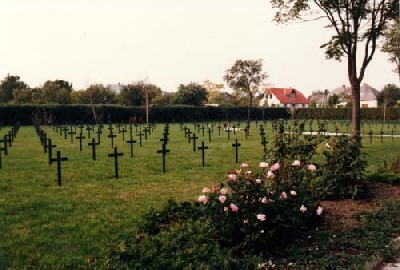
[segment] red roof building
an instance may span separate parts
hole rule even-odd
[[[263,97],[260,102],[260,106],[276,107],[299,108],[308,108],[310,103],[308,99],[299,91],[293,88],[269,88],[264,90]]]

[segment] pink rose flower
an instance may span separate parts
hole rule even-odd
[[[204,204],[208,202],[208,200],[207,196],[204,195],[200,195],[198,199],[198,202],[203,203],[204,203]]]
[[[303,214],[304,213],[307,211],[307,206],[306,208],[303,204],[300,208],[300,210]]]
[[[243,224],[248,224],[249,223],[248,219],[244,219],[246,220],[243,220]]]
[[[286,200],[288,197],[287,193],[286,192],[282,192],[280,196],[281,201],[282,200]]]
[[[295,160],[292,164],[292,166],[299,167],[301,164],[302,163],[298,160]]]
[[[202,191],[202,193],[209,193],[211,191],[208,187],[204,187]]]
[[[228,177],[228,181],[236,181],[237,177],[237,175],[235,174],[229,174]]]
[[[264,196],[261,200],[261,203],[266,204],[270,201],[265,197]]]
[[[226,188],[221,188],[220,192],[223,196],[224,195],[228,194],[228,189]]]
[[[263,221],[267,220],[266,219],[266,215],[264,214],[257,214],[256,216],[258,220]]]
[[[241,166],[244,170],[245,169],[249,167],[249,164],[247,163],[242,163]]]
[[[257,180],[256,178],[256,183],[259,184],[263,183],[262,182],[262,180],[258,178]]]
[[[219,201],[223,204],[226,200],[227,199],[226,196],[222,195],[220,195],[218,199],[219,199]]]
[[[297,192],[293,190],[291,190],[290,193],[290,195],[295,196],[297,196]]]
[[[316,166],[312,164],[309,164],[307,167],[308,170],[312,172],[315,172],[316,170]]]
[[[278,163],[276,163],[271,166],[271,171],[274,172],[280,169],[280,164]]]
[[[238,209],[238,205],[237,207],[233,202],[232,204],[231,202],[230,207],[232,211],[233,212],[237,212],[239,208]]]
[[[316,211],[316,213],[318,216],[322,214],[323,210],[324,209],[320,206],[319,205]]]
[[[267,174],[267,179],[274,179],[275,175],[272,171],[268,171]]]
[[[260,162],[259,167],[262,168],[266,168],[270,165],[266,162]]]

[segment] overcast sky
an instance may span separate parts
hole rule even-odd
[[[265,72],[269,75],[267,82],[274,87],[294,87],[308,95],[315,90],[333,89],[348,83],[346,63],[325,59],[323,50],[318,47],[332,36],[331,30],[324,28],[324,22],[297,23],[280,27],[272,20],[274,12],[267,0],[88,0],[0,0],[0,80],[8,74],[20,76],[22,80],[32,87],[43,85],[46,80],[64,79],[72,83],[75,89],[81,89],[95,83],[109,84],[118,83],[124,84],[144,79],[161,87],[163,91],[175,91],[179,85],[194,82],[202,83],[206,79],[222,84],[224,72],[238,59],[263,59]],[[387,61],[388,55],[378,52],[367,70],[364,81],[379,90],[387,83],[399,83],[393,71],[394,65]]]

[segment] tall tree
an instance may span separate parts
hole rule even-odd
[[[262,59],[257,60],[237,60],[231,68],[227,70],[225,74],[224,79],[228,84],[232,88],[239,93],[245,93],[248,97],[247,123],[247,128],[250,129],[251,112],[251,108],[254,96],[258,90],[259,85],[267,78],[267,74],[262,71]]]
[[[335,59],[340,61],[343,57],[347,57],[347,72],[352,91],[352,133],[353,137],[359,139],[360,133],[360,86],[365,74],[366,69],[376,52],[378,39],[382,36],[388,24],[399,16],[399,9],[398,0],[271,0],[273,7],[278,9],[274,19],[278,22],[283,22],[305,18],[310,19],[311,14],[316,14],[321,18],[325,18],[328,23],[327,27],[333,30],[334,34],[330,40],[320,47],[325,49],[327,59]],[[362,63],[357,63],[360,58]]]
[[[378,102],[379,106],[384,107],[395,107],[399,106],[400,98],[400,88],[397,86],[393,84],[387,84],[379,93],[377,97]]]
[[[12,96],[17,94],[15,92],[19,90],[28,88],[28,85],[21,81],[19,76],[9,75],[9,74],[1,81],[0,86],[0,103],[6,103],[10,102],[13,98],[14,97]]]
[[[134,106],[140,106],[145,105],[146,99],[146,91],[148,94],[148,100],[150,104],[153,99],[157,96],[161,95],[161,89],[155,85],[143,82],[144,81],[139,81],[134,83],[126,85],[123,85],[120,94],[121,103],[125,105]]]
[[[193,83],[191,83],[187,85],[180,84],[180,85],[176,94],[175,93],[175,98],[174,103],[177,104],[183,104],[197,106],[203,105],[207,100],[207,96],[208,94],[206,88],[197,83],[196,83],[191,82]]]
[[[394,70],[394,71],[398,76],[400,82],[400,21],[397,21],[391,25],[385,33],[385,40],[381,50],[389,54],[389,61],[394,63],[396,66]]]
[[[72,89],[72,84],[66,81],[62,80],[49,80],[44,83],[44,84],[42,88],[43,99],[45,103],[52,104],[67,104],[71,103],[71,95],[73,88]]]

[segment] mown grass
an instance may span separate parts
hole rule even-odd
[[[204,186],[210,186],[212,182],[221,182],[229,169],[239,167],[235,162],[235,151],[232,145],[237,138],[241,145],[239,152],[239,162],[248,162],[254,168],[259,162],[263,154],[258,128],[253,122],[253,131],[247,140],[243,133],[231,134],[231,139],[227,141],[227,134],[223,132],[219,135],[216,126],[210,143],[206,132],[204,139],[205,143],[209,148],[206,152],[206,167],[201,167],[201,151],[192,151],[192,144],[187,142],[178,124],[170,125],[170,140],[167,147],[170,151],[166,158],[166,173],[162,174],[161,155],[156,152],[161,149],[161,141],[164,125],[159,124],[147,140],[143,140],[143,146],[139,147],[139,139],[134,131],[134,137],[138,142],[134,146],[134,158],[130,157],[129,145],[122,140],[122,134],[118,134],[115,143],[119,151],[125,154],[119,160],[119,171],[120,179],[114,179],[114,159],[107,157],[112,151],[107,128],[103,130],[101,143],[97,148],[97,161],[91,160],[91,150],[88,146],[89,138],[84,139],[83,151],[79,151],[79,142],[75,138],[71,144],[69,135],[66,140],[50,127],[45,127],[46,132],[57,146],[54,151],[60,150],[63,156],[67,156],[69,160],[62,164],[63,187],[58,187],[56,180],[56,165],[48,165],[48,156],[45,154],[33,127],[22,126],[7,156],[2,155],[2,168],[0,174],[0,268],[48,268],[57,269],[90,267],[92,261],[96,261],[96,265],[106,264],[107,258],[111,251],[117,247],[122,236],[135,233],[138,220],[150,207],[158,208],[170,198],[180,201],[195,200]],[[384,161],[396,157],[400,151],[400,138],[384,138],[382,143],[379,137],[373,137],[372,144],[364,140],[364,146],[369,164],[368,172],[375,172]],[[265,126],[269,142],[272,134],[271,124],[266,122]],[[0,131],[0,137],[10,129],[4,126]],[[195,133],[199,138],[197,147],[203,138],[200,131]],[[347,127],[344,122],[341,126],[344,132]],[[186,124],[193,131],[193,124]],[[130,136],[125,135],[125,141]]]

